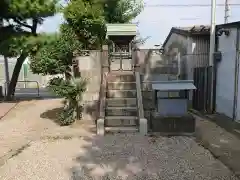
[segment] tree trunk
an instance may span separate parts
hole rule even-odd
[[[22,53],[18,59],[17,60],[16,64],[14,68],[14,70],[12,74],[11,80],[8,86],[8,89],[6,98],[7,100],[11,100],[13,95],[14,95],[16,86],[17,84],[18,79],[21,69],[22,66],[24,62],[27,57],[27,53]]]
[[[14,70],[12,74],[11,80],[8,86],[8,89],[6,98],[7,100],[11,100],[13,95],[14,95],[16,86],[17,84],[18,78],[23,64],[28,55],[28,53],[24,52],[22,52],[20,56],[17,60],[16,64],[14,68]],[[32,35],[37,36],[37,30],[38,20],[37,18],[33,18],[32,20],[32,24],[31,31]]]

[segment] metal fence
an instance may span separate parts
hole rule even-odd
[[[204,67],[200,67],[194,68],[194,83],[197,89],[193,91],[193,95],[192,106],[193,109],[206,113],[210,113],[212,112],[211,105],[211,97],[213,94],[211,91],[212,76],[212,72],[213,68],[208,66]]]
[[[36,88],[37,86],[35,82],[31,82],[33,81],[37,81],[38,82],[40,87],[44,87],[46,86],[48,82],[50,77],[49,76],[45,76],[34,74],[32,73],[30,68],[28,64],[23,64],[23,65],[20,72],[19,77],[18,79],[19,83],[18,82],[16,88]],[[0,60],[0,85],[4,86],[6,82],[5,77],[5,73],[4,62],[1,62]],[[9,62],[8,67],[9,65],[9,75],[11,79],[11,77],[15,66],[15,62]]]
[[[168,65],[164,65],[170,67],[171,71],[168,71],[168,74],[178,75],[178,78],[184,80],[194,80],[194,85],[195,85],[197,89],[190,93],[189,99],[192,101],[191,104],[192,108],[199,111],[206,113],[211,113],[212,111],[211,106],[211,102],[212,96],[215,96],[214,91],[213,93],[211,92],[212,74],[212,67],[209,67],[208,64],[209,54],[207,53],[202,53],[198,54],[189,54],[182,56],[178,58],[171,57],[166,61]]]
[[[49,81],[52,76],[45,76],[34,74],[32,73],[30,68],[28,64],[23,64],[18,79],[16,87],[15,94],[16,97],[26,98],[33,97],[31,98],[38,97],[52,97],[53,95],[54,94],[50,93],[46,87]],[[0,86],[2,86],[1,90],[3,95],[6,95],[7,81],[6,83],[5,74],[5,69],[4,62],[1,58],[0,61]],[[9,76],[11,79],[15,65],[16,61],[12,60],[10,60],[8,64],[9,70]]]

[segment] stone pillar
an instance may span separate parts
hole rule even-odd
[[[103,136],[105,134],[105,130],[104,123],[105,120],[100,118],[100,119],[97,120],[97,134]]]
[[[105,45],[102,47],[101,58],[101,67],[102,65],[101,72],[101,88],[103,89],[100,89],[100,106],[99,110],[100,115],[98,119],[97,120],[97,134],[100,135],[104,135],[105,133],[105,129],[104,125],[105,119],[105,108],[106,98],[104,94],[104,93],[106,90],[106,83],[107,83],[105,78],[105,74],[109,72],[109,66],[108,51],[108,47],[109,46]]]
[[[133,66],[135,70],[135,71],[140,72],[140,70],[139,57],[138,58],[139,53],[138,55],[139,49],[137,48],[133,48],[132,53],[132,60]]]
[[[140,118],[139,127],[140,134],[144,136],[147,135],[148,131],[148,122],[146,118]]]
[[[101,60],[102,68],[103,72],[108,72],[110,67],[109,59],[108,54],[108,45],[103,45],[102,47],[102,51]]]

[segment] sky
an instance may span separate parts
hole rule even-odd
[[[149,37],[147,41],[144,45],[144,48],[153,48],[155,45],[163,43],[172,27],[179,27],[199,25],[210,25],[211,17],[211,7],[165,7],[153,7],[150,5],[155,5],[184,4],[211,4],[211,0],[149,0],[145,0],[146,6],[142,12],[133,22],[139,22],[138,29],[140,33],[141,37]],[[43,25],[39,29],[39,31],[44,32],[54,32],[58,30],[59,24],[61,24],[64,18],[60,15],[56,15],[56,16],[46,19]],[[230,6],[230,15],[229,22],[240,21],[240,6]],[[217,6],[216,11],[216,24],[224,24],[224,6]],[[235,4],[239,3],[240,5],[240,0],[229,0],[229,3]],[[224,4],[226,0],[216,0],[218,4]]]

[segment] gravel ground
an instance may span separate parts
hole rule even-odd
[[[209,152],[197,144],[194,139],[186,137],[175,137],[171,138],[161,137],[143,137],[139,135],[130,135],[117,134],[115,135],[107,135],[104,137],[95,136],[93,135],[80,138],[64,139],[47,139],[40,141],[36,141],[32,143],[18,155],[8,160],[6,164],[0,168],[0,180],[27,180],[31,179],[38,180],[66,180],[70,179],[75,180],[122,179],[126,180],[141,179],[145,180],[149,179],[170,180],[237,180],[233,173],[219,161],[214,158]]]

